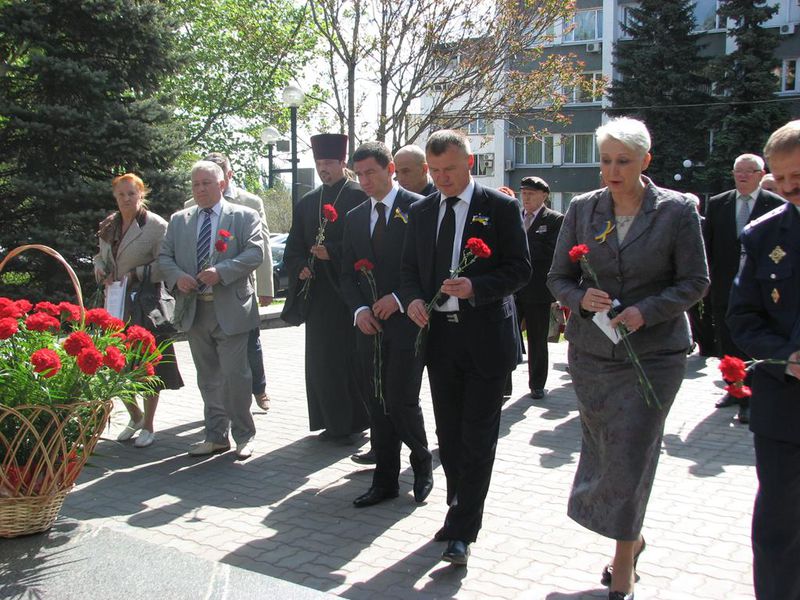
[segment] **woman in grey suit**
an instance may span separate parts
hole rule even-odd
[[[136,174],[127,173],[112,180],[113,193],[119,209],[101,222],[98,233],[99,243],[99,253],[94,257],[95,275],[98,281],[108,284],[120,280],[127,275],[129,286],[144,276],[144,266],[151,265],[150,277],[155,283],[162,279],[157,260],[161,243],[166,232],[167,224],[161,217],[147,210],[146,188],[143,182]],[[144,412],[133,401],[125,404],[131,420],[117,438],[121,442],[131,439],[136,432],[141,430],[134,443],[134,447],[141,448],[151,445],[155,438],[153,420],[159,397],[159,389],[144,399]],[[172,345],[164,351],[162,360],[155,368],[155,372],[162,380],[161,389],[179,389],[183,384]],[[156,339],[159,344],[164,339],[157,335]]]
[[[644,123],[626,117],[612,120],[597,130],[603,180],[608,187],[576,197],[569,205],[557,243],[547,284],[561,304],[573,310],[566,329],[570,371],[577,395],[582,428],[582,450],[567,510],[570,517],[585,527],[617,541],[613,561],[603,570],[602,581],[609,586],[609,600],[632,600],[636,560],[646,544],[640,532],[658,461],[665,419],[683,379],[691,339],[685,311],[701,298],[709,282],[698,213],[681,193],[657,187],[643,173],[650,161],[650,137]],[[595,313],[608,313],[614,300],[619,302],[609,326],[626,326],[632,345],[654,389],[659,405],[645,401],[635,370],[621,342],[616,345],[593,320]],[[598,280],[597,286],[583,263],[570,261],[569,250],[580,243],[589,247],[587,259]]]

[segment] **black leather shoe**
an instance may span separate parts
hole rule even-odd
[[[447,541],[451,538],[450,537],[446,530],[446,526],[443,526],[436,532],[433,539],[438,542]]]
[[[418,503],[423,502],[430,494],[433,488],[432,466],[429,464],[424,467],[421,467],[418,472],[415,472],[413,488],[414,499]]]
[[[543,389],[539,388],[536,388],[531,390],[530,394],[533,399],[540,399],[544,398],[545,394]]]
[[[601,585],[610,586],[612,579],[613,566],[609,563],[603,570],[601,574]],[[640,548],[634,556],[634,581],[639,583],[640,577],[636,570],[639,558],[642,553],[646,548],[646,542],[644,537],[642,535],[642,544]]]
[[[718,400],[715,404],[715,408],[719,409],[722,408],[738,405],[739,404],[739,400],[729,394],[725,394],[723,397]]]
[[[351,460],[359,464],[368,465],[372,465],[376,464],[376,455],[374,449],[370,447],[370,450],[366,452],[351,455]]]
[[[624,592],[616,591],[610,591],[608,596],[608,600],[634,600],[634,593],[626,594]]]
[[[742,405],[739,409],[738,414],[738,421],[743,424],[749,424],[749,406]]]
[[[466,566],[467,564],[470,553],[469,544],[460,540],[453,540],[448,543],[447,549],[442,554],[442,560],[458,566]]]
[[[368,491],[354,500],[353,505],[358,508],[368,507],[379,503],[385,500],[398,497],[399,493],[398,490],[389,490],[385,488],[377,486],[372,486]]]

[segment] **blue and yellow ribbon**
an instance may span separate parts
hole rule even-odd
[[[614,231],[615,225],[609,219],[606,223],[604,231],[594,237],[594,239],[600,243],[605,243],[607,238],[610,233]]]

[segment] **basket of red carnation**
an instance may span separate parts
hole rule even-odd
[[[161,359],[161,351],[150,332],[138,326],[129,326],[103,309],[84,310],[80,286],[73,270],[56,251],[42,245],[29,245],[12,250],[0,263],[0,273],[10,259],[27,249],[37,249],[54,257],[68,270],[79,304],[43,302],[33,303],[26,299],[0,298],[0,537],[12,537],[44,531],[52,526],[68,493],[94,449],[107,422],[113,399],[130,400],[138,393],[148,393],[155,386],[154,365]]]

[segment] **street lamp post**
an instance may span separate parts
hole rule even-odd
[[[292,85],[288,85],[283,91],[282,98],[284,103],[288,106],[290,110],[292,158],[291,157],[292,171],[292,203],[293,207],[297,203],[299,193],[298,170],[297,143],[297,110],[304,100],[304,93],[299,87]]]
[[[267,145],[268,151],[268,188],[273,190],[275,174],[273,166],[273,152],[274,144],[281,138],[280,134],[276,128],[270,126],[264,129],[261,134],[261,140]]]

